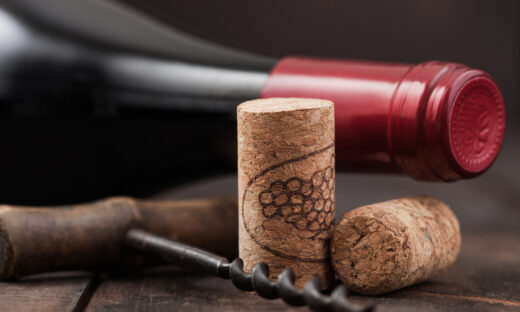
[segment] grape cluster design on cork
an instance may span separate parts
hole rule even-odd
[[[277,216],[282,217],[284,221],[291,224],[299,230],[307,230],[318,234],[329,229],[334,219],[334,169],[330,166],[322,170],[315,172],[310,180],[305,180],[298,177],[292,177],[284,181],[280,180],[272,182],[269,188],[259,194],[259,202],[262,207],[262,213],[266,218],[271,219]]]

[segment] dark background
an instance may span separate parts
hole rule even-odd
[[[252,0],[247,1],[235,0],[208,1],[203,0],[119,0],[140,9],[168,24],[217,42],[243,49],[275,56],[294,55],[307,55],[415,63],[431,60],[458,62],[487,71],[497,80],[506,100],[509,117],[514,124],[512,116],[519,118],[520,84],[520,2],[515,0],[492,1],[488,0],[448,0],[426,1],[404,0],[395,1],[383,0],[354,1],[350,0],[294,0],[274,1]]]

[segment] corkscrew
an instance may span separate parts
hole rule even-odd
[[[238,258],[231,262],[225,258],[207,251],[175,241],[163,238],[138,229],[131,229],[126,233],[125,242],[127,246],[144,253],[160,257],[167,262],[178,265],[182,267],[217,276],[223,279],[230,279],[235,287],[244,291],[255,291],[262,297],[268,299],[275,299],[280,298],[290,306],[307,306],[316,311],[329,311],[364,312],[373,311],[375,305],[358,306],[349,301],[347,297],[347,288],[343,285],[337,286],[329,296],[320,292],[320,279],[312,279],[307,282],[303,289],[295,288],[294,283],[295,277],[293,272],[288,269],[281,273],[275,282],[269,279],[269,268],[267,264],[263,263],[256,264],[251,274],[244,272],[242,259]]]

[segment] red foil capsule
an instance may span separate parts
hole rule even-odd
[[[298,57],[289,57],[282,60],[274,67],[261,93],[261,97],[300,97],[330,99],[335,103],[336,135],[336,159],[338,168],[354,171],[376,171],[403,172],[416,179],[435,181],[449,181],[477,176],[489,168],[498,155],[505,134],[505,109],[503,99],[496,82],[485,72],[459,64],[433,61],[417,65],[380,63],[329,59],[318,59]]]

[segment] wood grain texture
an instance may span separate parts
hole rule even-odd
[[[520,311],[520,209],[520,168],[517,164],[520,154],[520,146],[516,146],[517,137],[506,138],[504,150],[493,167],[481,177],[471,180],[448,184],[419,182],[404,178],[348,174],[341,174],[336,176],[336,206],[339,215],[359,206],[409,195],[426,194],[437,197],[449,204],[460,220],[462,235],[462,244],[458,259],[452,268],[430,281],[382,296],[351,296],[352,300],[359,303],[374,301],[378,304],[377,311],[428,311]],[[78,300],[85,298],[86,311],[267,311],[307,311],[288,307],[279,300],[269,301],[237,290],[227,281],[174,269],[147,270],[127,277],[114,277],[103,280],[90,299],[89,278],[83,281],[62,279],[40,279],[30,282],[0,283],[0,311],[73,311]],[[236,194],[237,184],[236,176],[230,175],[211,179],[169,190],[157,195],[156,199],[180,199],[204,195]]]
[[[411,306],[421,310],[434,311],[520,311],[520,242],[518,235],[510,232],[502,233],[495,232],[493,233],[463,233],[461,252],[457,261],[453,267],[430,281],[382,296],[373,297],[355,296],[355,302],[361,303],[373,299],[378,305],[378,311],[412,311]]]
[[[368,297],[356,295],[350,298],[359,304],[374,300],[378,305],[377,311],[520,311],[520,229],[517,224],[520,219],[520,167],[516,165],[520,149],[512,144],[506,144],[505,151],[489,171],[477,179],[448,184],[419,182],[406,178],[349,174],[339,174],[336,178],[336,209],[340,215],[358,206],[408,195],[425,194],[435,196],[449,204],[457,215],[461,224],[462,236],[461,250],[458,259],[453,267],[430,281],[385,295]],[[110,300],[110,294],[122,286],[111,280],[104,281],[88,307],[88,311],[107,311],[108,304],[115,312],[137,305],[148,311],[161,311],[159,307],[182,308],[191,311],[207,311],[248,310],[252,311],[277,310],[292,310],[278,300],[269,301],[238,291],[227,281],[202,276],[194,277],[190,283],[184,283],[188,275],[181,279],[173,271],[170,276],[166,275],[162,278],[164,286],[156,285],[157,276],[144,274],[126,282],[133,285],[133,292]],[[171,190],[158,195],[159,199],[178,198],[197,195],[207,190],[212,194],[224,193],[235,194],[237,185],[235,176],[230,175]],[[183,292],[170,294],[170,299],[166,299],[165,287],[175,288],[184,287]],[[162,293],[161,306],[150,303],[159,289]],[[181,296],[186,293],[192,293],[184,300]],[[134,298],[127,298],[138,293]]]
[[[407,288],[382,296],[367,296],[353,295],[350,299],[359,304],[375,301],[379,311],[520,311],[520,241],[509,233],[469,233],[463,236],[463,245],[459,258],[454,267],[428,282]],[[291,311],[292,309],[279,300],[267,301],[257,296],[236,290],[229,281],[190,273],[173,268],[165,268],[158,270],[150,270],[122,278],[114,278],[103,281],[92,298],[87,308],[88,312],[109,311],[169,311],[181,308],[185,311],[268,311]]]
[[[145,311],[271,311],[300,311],[300,309],[291,309],[280,300],[269,301],[252,294],[243,292],[234,288],[229,280],[222,280],[218,278],[195,274],[171,267],[164,267],[141,272],[137,274],[120,278],[113,278],[102,282],[85,311],[90,312]]]
[[[90,274],[86,273],[80,273],[68,272],[66,273],[56,273],[30,277],[19,280],[15,282],[0,282],[0,311],[14,311],[21,312],[28,311],[50,312],[61,311],[65,312],[70,311],[82,311],[88,302],[96,284],[96,278]]]

